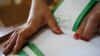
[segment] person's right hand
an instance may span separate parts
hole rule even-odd
[[[4,50],[4,54],[9,54],[11,51],[14,55],[16,53],[21,49],[25,42],[29,37],[31,35],[35,33],[39,30],[39,28],[43,27],[44,25],[48,25],[52,31],[56,33],[61,34],[62,32],[56,21],[49,8],[48,7],[47,2],[46,4],[45,0],[32,0],[32,4],[30,14],[28,20],[25,24],[20,27],[17,28],[19,29],[17,29],[13,32],[8,40],[5,45]]]
[[[79,28],[76,32],[74,36],[75,39],[81,39],[87,41],[88,41],[92,38],[95,33],[99,33],[100,35],[100,3],[97,3],[95,6],[90,12],[84,19]]]

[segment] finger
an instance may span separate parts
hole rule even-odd
[[[53,32],[58,33],[60,33],[58,34],[62,33],[62,31],[58,25],[54,17],[50,11],[51,10],[46,10],[48,11],[44,14],[46,15],[44,16],[46,21],[48,25],[51,29]],[[47,14],[47,12],[48,12],[48,13]]]
[[[25,42],[25,38],[23,36],[19,35],[17,40],[16,45],[15,45],[13,50],[12,53],[15,54],[21,49]]]
[[[9,38],[5,44],[4,43],[4,48],[7,46],[10,41],[11,37],[10,37],[13,32],[11,32],[4,37],[8,37]]]
[[[80,39],[82,36],[82,34],[87,23],[88,19],[90,15],[88,14],[84,19],[80,25],[77,31],[75,32],[74,37],[76,39]]]
[[[17,36],[17,34],[13,36],[11,36],[12,38],[9,43],[4,50],[3,54],[4,53],[5,54],[9,54],[12,50],[16,42]]]
[[[82,38],[80,39],[87,41],[91,40],[90,39],[93,35],[97,29],[99,24],[99,20],[100,21],[98,17],[97,18],[96,14],[92,14],[89,18],[89,20],[87,22],[86,26],[82,35]]]
[[[25,29],[27,28],[23,29],[21,29],[18,35],[17,41],[13,49],[12,53],[15,54],[22,48],[24,44],[26,39],[32,34],[36,32],[32,32],[30,29],[30,28]]]
[[[15,30],[8,34],[7,37],[9,37],[9,40],[5,43],[4,48],[6,48],[6,46],[10,43],[11,39],[15,36],[19,29],[15,29]]]
[[[85,26],[87,22],[87,18],[85,18],[78,29],[75,33],[74,38],[76,39],[80,39],[84,30]]]

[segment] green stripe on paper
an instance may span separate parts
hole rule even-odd
[[[22,50],[18,52],[17,55],[18,56],[30,56],[24,51]]]
[[[45,56],[35,44],[32,43],[27,46],[38,56]]]
[[[59,4],[53,9],[51,11],[53,15],[54,13],[63,2],[65,0],[61,0]]]
[[[95,4],[96,2],[96,0],[91,0],[89,3],[81,13],[78,17],[77,20],[76,20],[74,25],[72,31],[76,31],[80,25],[83,19],[84,19],[84,15],[85,17],[86,15],[91,9]]]

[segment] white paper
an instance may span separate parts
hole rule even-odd
[[[68,34],[70,35],[66,34],[63,34],[59,35],[55,34],[49,29],[44,29],[44,30],[40,32],[35,36],[34,35],[32,40],[31,38],[31,43],[34,43],[43,53],[44,54],[46,55],[44,56],[100,56],[100,37],[98,36],[94,36],[96,37],[89,42],[86,42],[82,40],[75,40],[73,37],[74,32],[73,34],[72,32],[72,35]],[[29,49],[29,51],[27,45],[24,49],[28,55],[34,56],[33,55],[37,56],[37,54],[33,53],[35,54],[30,53],[33,51]]]
[[[100,41],[95,41],[95,42],[99,42],[99,45],[95,45],[92,43],[92,39],[90,42],[86,42],[81,40],[76,40],[72,37],[74,36],[64,34],[60,35],[57,35],[53,33],[48,29],[43,32],[39,34],[42,34],[35,37],[37,38],[31,43],[35,43],[45,55],[46,56],[100,56],[100,52],[99,54],[100,50]],[[99,40],[100,40],[100,38],[98,38]]]
[[[30,43],[34,43],[40,50],[45,56],[100,56],[100,36],[94,36],[96,37],[89,42],[86,42],[82,40],[75,40],[73,36],[74,35],[74,31],[73,33],[72,28],[73,24],[77,17],[80,13],[81,10],[82,12],[82,5],[83,7],[87,5],[85,4],[88,4],[90,0],[65,0],[67,3],[62,4],[61,6],[62,10],[63,8],[64,10],[60,12],[59,10],[60,8],[56,11],[54,15],[57,17],[60,17],[61,19],[60,23],[59,24],[61,28],[64,33],[64,34],[59,35],[55,34],[49,29],[41,29],[43,30],[34,36],[33,35],[33,39],[31,39]],[[27,45],[23,50],[30,56],[36,56],[39,54],[37,54],[30,49],[29,48]],[[66,16],[68,20],[69,19],[71,19],[71,21],[69,20],[69,23],[63,22],[61,23],[63,17],[63,21],[66,21],[65,17],[66,19]],[[75,4],[79,5],[75,7],[70,7],[74,4],[77,5]],[[13,56],[11,53],[9,56]],[[65,6],[64,6],[65,4],[69,4]],[[79,1],[80,3],[77,2]],[[63,14],[66,13],[68,14]],[[58,14],[57,12],[58,10]],[[1,48],[0,50],[2,50]]]
[[[91,0],[64,0],[64,1],[57,9],[54,14],[54,15],[57,19],[59,23],[57,24],[61,25],[59,26],[65,28],[67,30],[72,30],[73,27],[75,22],[76,21],[78,17],[87,5]]]

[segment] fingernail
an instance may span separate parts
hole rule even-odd
[[[74,38],[76,39],[80,39],[80,34],[76,33],[75,32]]]
[[[57,33],[63,33],[61,29],[59,27],[57,30]]]
[[[89,41],[89,39],[85,37],[82,37],[81,39],[87,42]]]

